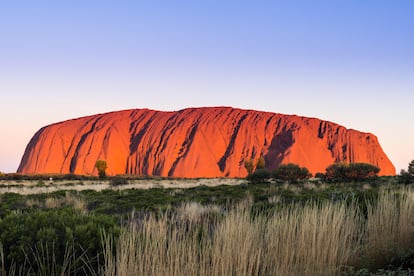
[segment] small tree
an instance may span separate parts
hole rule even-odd
[[[408,173],[412,176],[414,177],[414,160],[413,160],[409,163],[408,168]]]
[[[253,159],[245,159],[244,162],[244,166],[248,173],[248,176],[251,176],[253,174],[254,170],[254,164]]]
[[[399,182],[403,184],[409,184],[414,183],[414,160],[413,160],[409,163],[407,171],[403,169],[400,171],[399,178]]]
[[[106,177],[107,162],[103,160],[97,160],[95,164],[95,167],[98,171],[99,178],[103,179],[104,178]]]
[[[257,160],[256,165],[256,170],[263,169],[265,169],[265,160],[263,156],[262,156]]]

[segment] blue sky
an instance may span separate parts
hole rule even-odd
[[[0,171],[15,172],[26,145],[36,130],[47,124],[86,115],[130,108],[150,108],[160,110],[175,110],[195,106],[228,106],[315,117],[335,122],[354,129],[375,134],[398,171],[414,158],[414,129],[411,123],[414,116],[414,1],[338,1],[325,1],[0,1],[0,80],[1,104]]]

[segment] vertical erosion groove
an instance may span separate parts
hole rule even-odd
[[[170,177],[174,175],[173,174],[178,163],[182,158],[185,158],[189,151],[192,143],[193,143],[195,134],[196,134],[198,127],[199,123],[197,120],[192,127],[190,133],[181,146],[180,152],[176,159],[172,165],[168,173],[169,178]]]
[[[70,165],[69,172],[74,174],[77,163],[77,161],[79,156],[79,152],[81,148],[85,142],[86,138],[91,134],[93,134],[94,131],[97,123],[99,121],[99,117],[97,118],[96,118],[91,127],[90,130],[82,135],[80,140],[76,147],[76,149],[72,158],[70,162]],[[88,121],[85,125],[89,123],[91,121]]]
[[[234,145],[240,128],[243,121],[247,118],[248,114],[244,114],[239,120],[234,130],[230,140],[229,145],[228,145],[224,155],[221,158],[218,163],[218,165],[220,169],[221,172],[224,172],[226,166],[226,162],[231,153],[234,151]]]

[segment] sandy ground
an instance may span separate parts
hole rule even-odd
[[[44,184],[38,185],[40,181],[0,181],[0,194],[9,193],[16,193],[25,195],[30,194],[49,193],[61,190],[74,190],[78,191],[87,190],[92,190],[99,191],[107,189],[117,190],[134,189],[166,188],[189,188],[203,185],[206,186],[233,185],[239,185],[247,181],[243,179],[217,178],[212,178],[210,179],[159,179],[133,180],[129,180],[127,185],[111,186],[109,181],[81,181],[77,180],[59,181],[43,181]]]

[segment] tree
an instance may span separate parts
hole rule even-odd
[[[414,160],[413,160],[409,163],[408,168],[408,173],[412,176],[414,177]]]
[[[273,174],[274,178],[287,181],[294,181],[306,179],[310,178],[312,176],[308,169],[305,167],[301,167],[296,164],[290,163],[288,164],[283,164],[273,171]]]
[[[265,169],[265,160],[263,156],[262,156],[257,160],[256,165],[256,170],[263,169]]]
[[[244,166],[248,173],[248,176],[251,176],[253,174],[254,168],[254,164],[253,159],[245,159],[244,162]]]
[[[364,163],[336,163],[331,165],[326,168],[326,179],[335,180],[346,180],[350,181],[370,179],[376,177],[380,169],[372,164]]]
[[[95,167],[98,171],[99,178],[103,179],[104,178],[106,177],[107,162],[103,160],[97,160],[95,164]]]
[[[398,178],[400,183],[405,184],[409,184],[414,183],[414,160],[413,160],[409,163],[407,171],[403,169],[401,170]]]

